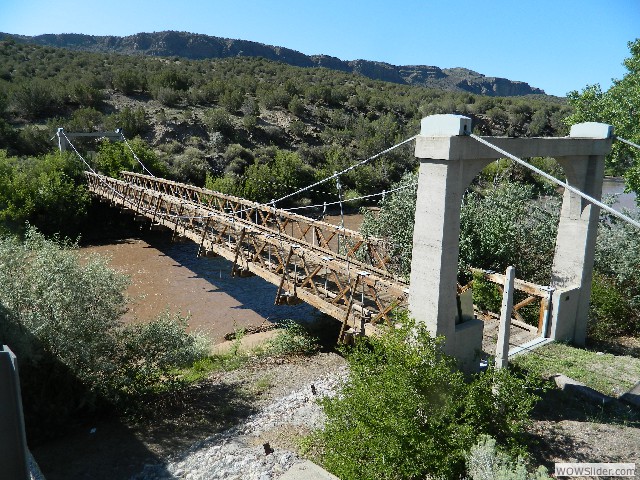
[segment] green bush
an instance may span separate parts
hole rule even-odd
[[[595,269],[597,273],[593,279],[589,331],[595,338],[606,340],[619,335],[637,335],[640,331],[640,237],[636,227],[621,221],[607,214],[603,214],[599,228],[595,254]],[[640,219],[640,214],[628,212],[636,220]]]
[[[498,289],[496,284],[485,279],[483,273],[473,273],[473,280],[472,290],[473,298],[473,303],[478,306],[481,310],[487,310],[493,312],[500,312],[502,304],[502,295]]]
[[[628,298],[613,280],[595,272],[593,276],[592,285],[588,329],[588,335],[592,338],[605,341],[621,335],[637,333],[640,328],[640,322],[636,313],[632,309]]]
[[[49,434],[78,416],[115,406],[120,410],[136,408],[152,393],[176,390],[181,386],[178,368],[204,357],[207,353],[201,340],[185,332],[185,320],[167,314],[146,325],[123,325],[119,320],[125,308],[127,277],[107,267],[106,259],[96,256],[82,258],[69,244],[48,240],[33,229],[28,229],[24,243],[12,237],[0,238],[0,342],[8,345],[16,354],[20,364],[23,400],[28,429],[37,436]]]
[[[179,388],[181,383],[180,368],[189,366],[206,357],[208,350],[208,342],[204,337],[186,333],[187,319],[167,311],[150,322],[122,325],[114,332],[118,350],[114,355],[117,368],[112,380],[115,385],[108,385],[109,397],[125,405],[131,398],[138,399],[151,394],[164,392]]]
[[[125,142],[114,142],[107,140],[102,141],[99,146],[94,165],[95,169],[104,174],[116,178],[120,176],[120,172],[125,171],[143,173],[147,173],[133,155],[131,149],[144,165],[148,169],[155,175],[160,177],[165,176],[168,172],[167,165],[160,161],[154,151],[142,140],[138,137],[128,141],[131,151]]]
[[[454,478],[463,473],[466,454],[482,435],[487,434],[497,439],[511,455],[524,454],[524,428],[528,422],[528,416],[537,398],[535,391],[541,383],[535,377],[519,378],[506,369],[498,370],[491,368],[466,382],[463,374],[455,368],[455,360],[441,353],[441,342],[430,337],[425,327],[408,321],[401,328],[388,330],[381,336],[359,341],[352,349],[345,352],[349,363],[350,375],[335,397],[322,400],[322,405],[327,416],[325,428],[318,435],[321,451],[321,461],[327,469],[342,479],[377,479],[424,478],[430,475]]]
[[[311,355],[318,350],[317,339],[311,336],[303,326],[291,320],[282,322],[281,329],[275,337],[268,341],[265,347],[265,354],[277,356],[292,355]]]
[[[80,183],[83,181],[82,168],[71,154],[53,154],[23,159],[8,157],[4,151],[0,150],[0,231],[23,232],[27,222],[37,227],[47,234],[59,233],[70,236],[76,236],[85,217],[90,201],[86,187]]]
[[[143,134],[149,131],[150,125],[147,119],[145,110],[141,107],[133,109],[129,107],[124,107],[121,111],[106,118],[104,124],[105,129],[110,130],[121,129],[125,137],[129,139]]]
[[[376,214],[367,210],[363,210],[364,219],[360,231],[366,236],[384,237],[389,240],[390,246],[389,255],[393,262],[391,266],[398,273],[408,277],[411,265],[411,257],[413,246],[413,229],[415,218],[415,207],[417,188],[417,175],[408,172],[394,188],[407,187],[402,190],[389,195],[381,202],[381,210]]]
[[[225,109],[217,108],[215,109],[210,109],[205,112],[204,121],[207,126],[210,130],[210,132],[219,132],[228,138],[233,138],[235,132],[231,117]]]

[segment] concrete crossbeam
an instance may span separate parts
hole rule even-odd
[[[553,157],[601,155],[605,155],[610,151],[612,139],[599,139],[564,137],[542,138],[532,137],[520,138],[483,136],[482,138],[502,149],[520,158],[541,157]],[[499,153],[468,136],[427,136],[419,135],[416,139],[415,156],[420,159],[464,160],[481,159],[497,159],[503,157]]]

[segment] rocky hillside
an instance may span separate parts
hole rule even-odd
[[[309,56],[297,51],[250,41],[229,39],[185,32],[165,31],[166,32],[143,33],[125,37],[111,36],[94,36],[79,34],[48,34],[31,37],[0,33],[0,37],[10,37],[17,41],[42,45],[97,52],[171,57],[176,56],[191,59],[208,59],[244,56],[259,57],[301,67],[324,67],[345,72],[356,73],[375,80],[381,80],[399,84],[414,85],[493,96],[519,96],[533,94],[544,94],[543,90],[531,86],[524,82],[486,76],[468,69],[460,68],[442,69],[435,66],[417,65],[397,66],[386,63],[364,60],[346,61],[326,55],[315,55]]]

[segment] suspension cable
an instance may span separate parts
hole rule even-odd
[[[78,151],[75,146],[71,142],[64,131],[65,130],[59,129],[60,133],[64,136],[67,142],[72,148],[76,155],[80,158],[87,168],[90,171],[94,174],[99,175],[95,171],[90,165]]]
[[[267,204],[260,204],[263,206],[268,206],[275,208],[276,203],[297,194],[311,189],[326,182],[369,162],[415,139],[419,135],[415,135],[368,158],[354,164],[322,180],[284,196],[276,200],[272,200]],[[371,198],[382,195],[383,197],[387,194],[410,187],[416,183],[402,186],[395,189],[349,199],[344,199],[334,202],[325,202],[321,205],[314,205],[282,209],[285,211],[289,211],[319,207],[327,208],[326,206]],[[171,214],[162,212],[156,212],[156,214],[165,218],[184,219],[206,219],[215,216],[218,212],[205,215],[196,216]],[[62,133],[65,138],[76,154],[90,171],[97,176],[101,177],[89,164],[82,156],[63,131]],[[151,176],[155,177],[138,158],[121,131],[120,133],[123,139],[133,155],[141,165]],[[102,180],[100,181],[106,184],[108,188],[128,203],[132,203],[122,194]],[[251,210],[249,208],[236,212],[236,214]]]
[[[353,198],[342,199],[342,201],[326,202],[322,204],[303,206],[288,208],[282,209],[286,211],[291,211],[305,209],[319,208],[338,204],[342,202],[351,202],[381,196],[384,198],[387,195],[408,188],[416,186],[418,182],[414,182],[389,190],[384,190],[381,192],[376,193]]]
[[[537,173],[547,179],[565,188],[593,204],[608,212],[614,216],[619,218],[639,228],[640,228],[640,222],[637,221],[594,198],[584,193],[578,189],[558,179],[538,168],[500,148],[484,139],[474,134],[469,134],[470,137],[500,153],[506,157],[527,168]]]
[[[123,140],[137,162],[142,166],[143,170],[147,172],[150,176],[155,177],[153,174],[144,164],[138,157],[132,148],[124,135],[121,130],[119,132]]]
[[[625,139],[618,136],[614,136],[613,138],[622,142],[635,148],[640,150],[640,145]]]
[[[334,172],[334,174],[305,187],[299,189],[276,200],[272,201],[272,204],[279,202],[315,187],[324,183],[369,162],[406,144],[415,139],[419,135],[415,135],[386,149],[374,155],[352,165],[338,172]]]

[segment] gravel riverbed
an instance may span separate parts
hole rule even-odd
[[[168,464],[145,465],[144,470],[132,477],[132,480],[163,480],[176,479],[203,480],[207,479],[266,480],[276,479],[301,460],[292,449],[278,447],[287,444],[286,440],[322,426],[325,418],[317,400],[324,397],[334,395],[340,382],[344,380],[348,370],[344,366],[333,372],[308,382],[305,386],[268,404],[236,426],[196,443]],[[269,443],[270,454],[265,453],[265,443]]]

